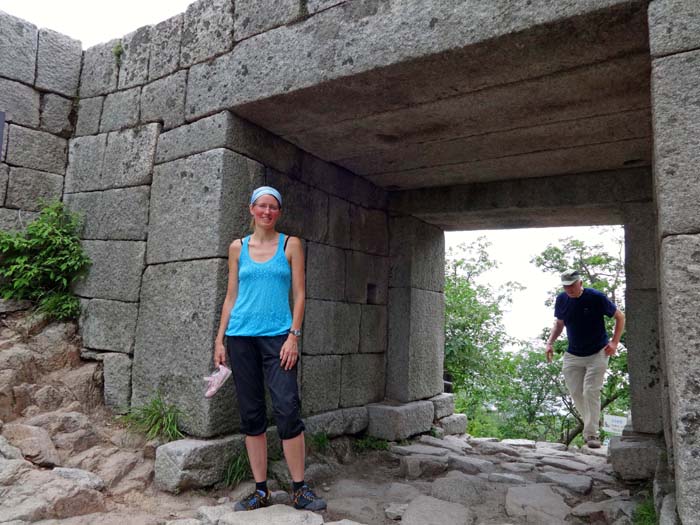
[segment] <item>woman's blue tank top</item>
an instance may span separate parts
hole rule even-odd
[[[256,262],[249,255],[249,236],[243,239],[238,265],[238,295],[232,310],[226,332],[226,336],[276,336],[286,334],[290,328],[292,319],[289,301],[289,293],[291,285],[291,269],[284,252],[284,243],[285,235],[280,233],[277,251],[270,259],[264,262]]]

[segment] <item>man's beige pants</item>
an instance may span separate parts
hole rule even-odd
[[[601,405],[600,393],[604,382],[609,359],[602,348],[598,353],[591,356],[581,357],[566,352],[563,359],[563,373],[567,387],[573,399],[576,408],[582,417],[584,424],[583,434],[584,439],[597,438],[598,434]]]

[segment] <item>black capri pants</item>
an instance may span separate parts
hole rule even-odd
[[[270,392],[275,420],[279,437],[284,440],[298,436],[305,428],[300,416],[300,401],[297,382],[297,364],[291,370],[284,370],[280,364],[280,350],[287,338],[286,334],[278,336],[261,336],[257,337],[227,336],[226,342],[228,358],[232,371],[237,393],[241,422],[241,432],[247,435],[256,436],[266,432],[267,422],[264,386],[266,382]]]

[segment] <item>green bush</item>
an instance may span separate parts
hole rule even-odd
[[[309,444],[312,450],[322,454],[326,452],[330,445],[330,440],[328,436],[325,432],[319,432],[308,436]]]
[[[364,437],[357,439],[352,443],[356,451],[360,452],[364,452],[370,450],[388,450],[389,446],[388,441],[370,436],[364,436]]]
[[[252,472],[250,466],[248,457],[245,449],[244,449],[232,457],[227,465],[227,466],[223,481],[226,487],[234,487],[244,480],[252,478]]]
[[[35,303],[39,310],[53,319],[64,320],[78,317],[80,310],[79,300],[69,291],[72,283],[87,272],[90,262],[81,245],[78,235],[81,225],[79,216],[66,210],[62,203],[54,202],[44,207],[38,218],[29,224],[25,232],[11,233],[0,230],[0,294],[5,299],[29,300]]]
[[[633,516],[633,525],[655,525],[657,522],[656,514],[653,499],[648,498],[638,505],[635,510]]]
[[[124,415],[118,419],[131,429],[144,433],[148,439],[153,439],[158,438],[165,441],[172,441],[184,437],[178,427],[178,421],[181,415],[180,411],[176,407],[165,402],[160,393],[157,393],[148,404],[140,407],[133,407]]]

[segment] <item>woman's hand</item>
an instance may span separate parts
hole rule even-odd
[[[290,334],[280,350],[280,365],[285,370],[290,370],[296,365],[298,358],[298,350],[297,337],[291,334]]]
[[[226,356],[225,347],[222,341],[217,340],[215,343],[214,361],[214,365],[217,369],[220,364],[226,364]]]

